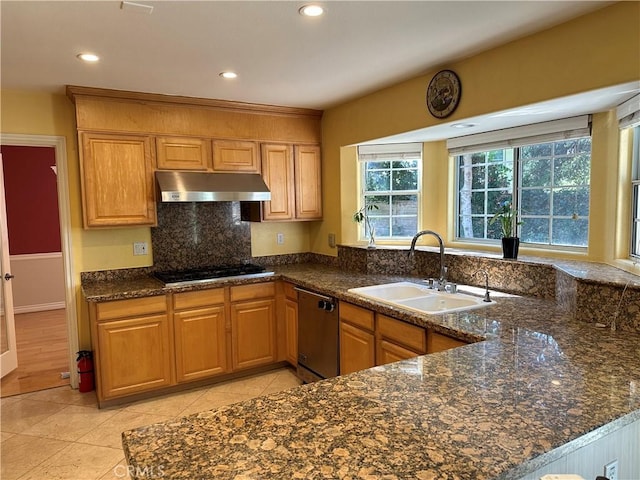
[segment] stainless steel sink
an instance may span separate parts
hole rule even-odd
[[[485,307],[494,304],[495,302],[485,302],[482,298],[462,293],[452,293],[436,291],[421,285],[409,282],[397,282],[393,283],[348,289],[349,292],[377,301],[423,313],[434,314],[468,310]]]

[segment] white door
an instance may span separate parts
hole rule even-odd
[[[0,377],[3,377],[17,368],[17,348],[16,343],[11,279],[9,259],[8,229],[7,222],[2,157],[0,153],[0,275],[0,324],[1,332]]]

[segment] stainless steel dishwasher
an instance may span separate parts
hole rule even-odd
[[[306,384],[326,378],[334,377],[339,374],[338,346],[339,338],[339,321],[337,304],[336,299],[296,287],[298,294],[298,361],[297,374]]]

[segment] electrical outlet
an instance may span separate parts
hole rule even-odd
[[[147,255],[148,253],[148,246],[147,242],[134,242],[133,246],[134,254],[135,255]]]
[[[284,234],[282,233],[277,233],[276,240],[277,244],[279,245],[283,245],[284,243]]]
[[[328,243],[330,248],[335,248],[336,246],[336,238],[334,233],[329,233],[328,236]]]
[[[618,480],[618,460],[616,459],[604,466],[604,476],[609,480]]]

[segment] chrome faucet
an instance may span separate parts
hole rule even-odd
[[[485,283],[485,291],[484,302],[491,302],[489,291],[488,282],[488,272],[485,270],[481,269],[476,271],[472,276],[476,276],[478,273],[482,273],[484,275]]]
[[[444,244],[441,236],[437,233],[431,230],[424,230],[415,234],[412,240],[408,256],[410,258],[414,255],[415,247],[416,243],[419,237],[423,235],[432,235],[438,240],[440,252],[440,276],[438,280],[438,290],[442,291],[446,290],[447,282],[447,269],[445,265]]]

